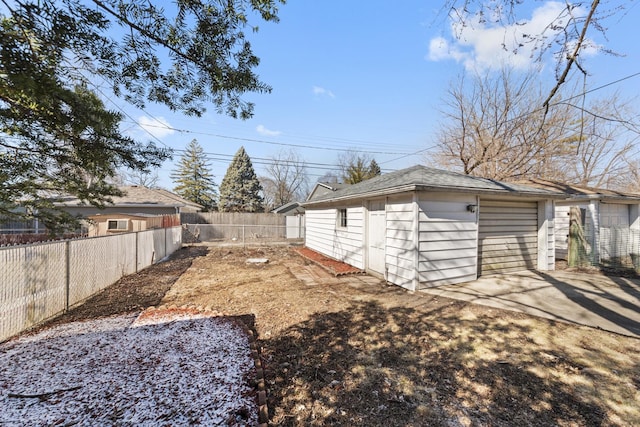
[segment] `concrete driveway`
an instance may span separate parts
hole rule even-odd
[[[515,273],[482,277],[476,281],[455,285],[438,286],[421,291],[430,294],[468,301],[494,307],[523,312],[541,317],[589,326],[640,338],[640,280],[560,271],[523,271]]]

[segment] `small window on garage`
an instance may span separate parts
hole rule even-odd
[[[128,229],[128,220],[126,219],[115,219],[113,220],[108,220],[107,226],[107,230],[114,231],[127,231]]]
[[[337,214],[337,227],[340,228],[347,228],[347,210],[346,208],[344,209],[338,209]]]

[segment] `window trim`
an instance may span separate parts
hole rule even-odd
[[[107,231],[110,232],[115,232],[128,231],[129,227],[129,219],[108,219],[107,222]],[[113,228],[112,229],[111,224],[115,222],[116,226],[117,227]],[[124,228],[120,227],[124,224]]]
[[[338,210],[337,208],[336,221],[336,227],[339,229],[343,229],[343,230],[348,228],[348,209],[346,208],[339,208]]]

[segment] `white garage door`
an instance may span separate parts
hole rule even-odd
[[[485,275],[537,268],[537,249],[538,233],[537,202],[521,202],[486,200],[481,199],[479,211],[479,275]]]

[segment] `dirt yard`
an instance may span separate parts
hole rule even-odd
[[[503,426],[523,425],[542,426],[640,426],[640,341],[589,328],[554,322],[515,313],[406,291],[365,276],[332,277],[286,248],[239,249],[190,247],[177,252],[173,259],[125,279],[55,322],[64,322],[140,310],[151,305],[201,306],[227,315],[240,316],[258,333],[267,384],[271,425],[308,425],[463,426],[480,425]],[[268,258],[267,264],[246,263],[247,258]]]

